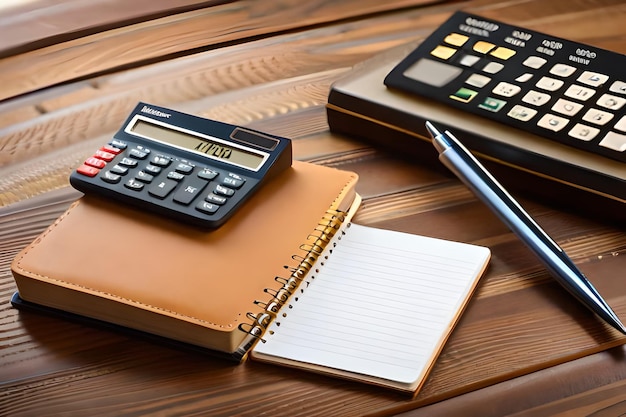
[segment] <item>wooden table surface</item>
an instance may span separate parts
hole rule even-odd
[[[562,290],[521,243],[452,176],[402,160],[353,138],[330,133],[324,109],[331,84],[360,62],[393,47],[423,39],[458,8],[626,54],[626,2],[615,0],[488,0],[437,2],[422,0],[362,0],[120,1],[33,0],[4,2],[0,9],[0,416],[89,415],[163,415],[322,416],[391,415],[423,416],[578,415],[613,416],[626,414],[626,338],[610,330]],[[252,362],[236,365],[207,356],[51,317],[14,310],[8,301],[16,289],[10,270],[10,260],[78,197],[66,180],[72,169],[114,133],[138,100],[293,138],[295,159],[356,171],[360,176],[358,190],[365,200],[354,221],[374,226],[485,245],[493,250],[491,265],[425,385],[415,398],[361,384]],[[626,320],[626,237],[623,226],[522,196],[522,204],[580,266],[622,318]]]

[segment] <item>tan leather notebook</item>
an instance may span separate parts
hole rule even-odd
[[[86,195],[75,203],[39,237],[14,258],[12,269],[21,299],[26,301],[97,319],[242,357],[246,350],[238,352],[250,326],[241,328],[264,309],[254,301],[268,303],[273,299],[271,292],[281,289],[282,283],[308,254],[308,247],[316,242],[315,231],[333,213],[347,210],[354,200],[357,175],[350,172],[294,161],[292,168],[267,184],[221,228],[213,231],[204,231],[155,215]]]
[[[41,305],[221,352],[239,361],[249,356],[257,360],[319,372],[414,393],[420,388],[468,302],[489,260],[490,250],[484,247],[352,224],[351,219],[361,201],[355,190],[357,174],[295,161],[292,168],[263,188],[221,228],[206,232],[94,197],[82,197],[44,233],[15,258],[12,267],[21,299],[34,305]]]

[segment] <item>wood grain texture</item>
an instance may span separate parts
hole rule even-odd
[[[209,48],[173,58],[168,51],[195,49],[195,38],[176,34],[150,65],[100,74],[96,61],[84,67],[84,79],[54,86],[60,80],[73,80],[76,74],[66,69],[40,83],[47,88],[0,102],[0,273],[0,415],[204,415],[229,416],[390,415],[404,412],[408,415],[620,415],[626,371],[622,338],[606,328],[558,287],[528,251],[497,219],[448,173],[410,164],[353,139],[329,133],[324,108],[330,85],[355,64],[393,46],[424,38],[455,9],[464,8],[504,21],[626,52],[623,23],[626,12],[621,1],[577,0],[567,2],[480,0],[407,8],[408,2],[366,3],[357,11],[353,1],[305,3],[265,1],[242,2],[209,9],[206,14],[219,21],[203,41]],[[9,267],[12,258],[67,207],[76,196],[67,186],[67,173],[115,131],[138,99],[294,138],[295,158],[355,171],[360,175],[358,190],[365,200],[354,221],[365,224],[489,246],[494,254],[490,268],[422,391],[415,399],[362,384],[251,362],[236,366],[206,355],[52,317],[17,311],[7,303],[15,288]],[[626,317],[626,292],[620,272],[626,267],[626,233],[605,221],[562,212],[540,202],[521,199],[524,206],[567,251],[622,317]],[[145,22],[146,31],[156,38],[187,28],[193,32],[200,12],[182,13],[179,26],[168,20]],[[137,26],[116,32],[117,39],[135,40]],[[108,31],[93,38],[103,54],[116,55],[98,37],[112,34]],[[311,15],[301,21],[279,21],[305,12]],[[60,49],[80,48],[85,37]],[[7,79],[0,73],[3,86],[12,83],[18,72]],[[88,238],[107,231],[85,231]],[[227,44],[217,29],[226,29]],[[604,22],[590,30],[592,20]],[[269,17],[263,10],[281,14]]]

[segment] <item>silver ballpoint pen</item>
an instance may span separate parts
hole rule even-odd
[[[433,144],[438,151],[440,161],[446,166],[494,212],[539,258],[546,268],[556,280],[576,298],[610,325],[625,335],[626,329],[614,312],[589,281],[578,269],[567,255],[537,224],[500,184],[465,147],[457,138],[448,131],[442,133],[430,122],[426,122],[426,127],[433,139]]]

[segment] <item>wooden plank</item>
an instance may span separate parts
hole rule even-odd
[[[227,0],[169,0],[165,2],[156,2],[152,0],[137,0],[130,2],[122,0],[92,0],[88,2],[73,0],[34,0],[0,5],[0,31],[3,35],[0,39],[0,58],[44,47],[130,24],[223,3]]]
[[[244,39],[307,26],[317,25],[400,8],[428,3],[433,0],[393,0],[386,2],[371,0],[349,0],[341,2],[320,0],[303,2],[298,0],[289,0],[280,2],[252,0],[242,0],[237,2],[215,6],[200,10],[188,12],[114,29],[45,47],[18,55],[6,57],[0,61],[0,77],[7,82],[0,91],[0,100],[6,99],[71,80],[109,71],[115,69],[162,59],[177,54],[186,53],[199,48],[213,48],[228,42],[239,42]]]

